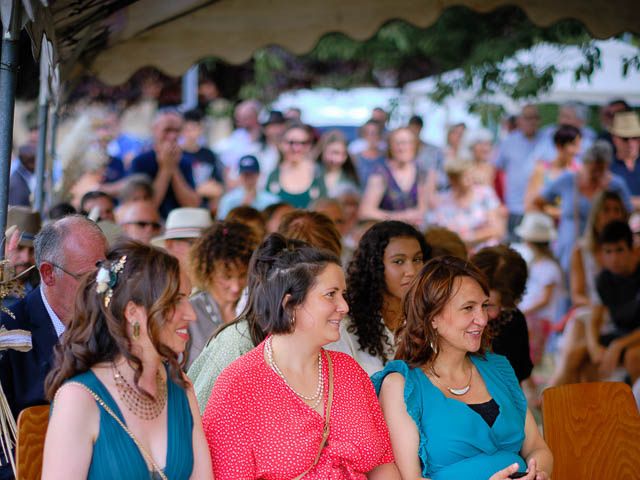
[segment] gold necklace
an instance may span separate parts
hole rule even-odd
[[[112,363],[113,371],[116,388],[121,399],[129,411],[139,418],[145,420],[152,420],[158,417],[163,411],[167,401],[167,384],[163,379],[159,370],[157,371],[156,380],[156,394],[155,398],[141,393],[138,389],[131,386],[120,372],[115,363]]]

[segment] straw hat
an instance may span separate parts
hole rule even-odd
[[[30,208],[22,206],[12,206],[8,208],[7,223],[7,227],[10,228],[16,226],[20,232],[19,246],[33,246],[33,242],[36,235],[41,230],[41,218],[39,213],[31,210]]]
[[[555,239],[557,233],[552,218],[545,214],[538,212],[530,212],[525,214],[523,219],[519,226],[515,228],[515,232],[522,240],[532,242],[549,242]]]
[[[164,246],[165,240],[172,239],[198,238],[204,230],[213,224],[210,213],[207,209],[201,208],[178,208],[171,211],[168,216],[166,221],[164,234],[152,239],[151,243],[155,246]]]
[[[610,134],[624,138],[629,138],[640,137],[640,121],[637,113],[630,111],[628,112],[619,112],[615,114],[613,124],[610,130]]]

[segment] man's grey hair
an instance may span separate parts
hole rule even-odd
[[[75,227],[85,228],[94,232],[96,236],[104,237],[103,233],[96,223],[88,219],[82,215],[70,215],[49,224],[45,225],[36,236],[34,240],[34,249],[36,266],[39,268],[43,262],[47,262],[62,266],[65,262],[64,247],[63,249],[65,239],[75,231]]]
[[[583,164],[589,164],[599,162],[611,163],[613,155],[613,150],[611,146],[607,141],[603,140],[598,140],[584,153],[582,161],[583,161]]]
[[[568,101],[563,104],[561,108],[568,108],[574,111],[576,118],[580,120],[582,123],[586,123],[588,121],[589,113],[589,108],[584,104],[580,102],[574,101]]]

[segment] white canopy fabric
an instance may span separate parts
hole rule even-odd
[[[513,58],[505,60],[502,65],[507,72],[519,63],[534,65],[536,69],[541,70],[553,64],[559,69],[559,73],[555,75],[553,84],[549,91],[539,94],[536,101],[555,103],[561,103],[567,101],[578,101],[593,105],[602,105],[615,98],[623,98],[632,105],[640,105],[640,74],[634,67],[630,68],[627,76],[623,76],[623,59],[632,57],[640,52],[639,48],[618,40],[594,41],[594,45],[601,51],[601,65],[592,75],[590,79],[585,78],[575,79],[574,70],[582,60],[583,56],[579,49],[573,46],[561,47],[553,45],[541,44],[530,49],[518,51]],[[417,99],[427,96],[435,90],[437,80],[433,76],[406,84],[402,92],[408,97]],[[496,94],[481,99],[491,103],[500,103],[510,111],[517,112],[519,103],[504,94]],[[456,97],[465,101],[478,100],[475,90],[471,89],[466,91],[457,92]],[[464,74],[457,70],[447,73],[442,77],[446,81],[450,81]]]
[[[122,82],[142,66],[155,66],[169,74],[180,75],[199,59],[210,56],[216,56],[233,63],[245,61],[259,48],[275,43],[297,54],[309,51],[324,33],[338,31],[360,40],[370,37],[386,22],[393,19],[401,19],[423,28],[435,22],[443,10],[453,5],[462,5],[485,13],[506,5],[518,5],[537,25],[546,26],[566,18],[579,19],[597,38],[606,38],[625,31],[638,32],[640,28],[640,9],[635,2],[624,0],[600,0],[588,2],[581,0],[400,0],[104,0],[59,0],[52,2],[33,0],[20,0],[31,20],[28,26],[36,53],[41,44],[41,36],[45,31],[54,46],[53,60],[61,65],[60,78],[64,81],[88,70],[106,82],[114,84]],[[2,0],[2,16],[5,21],[8,0]]]

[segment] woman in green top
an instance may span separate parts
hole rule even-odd
[[[326,196],[326,188],[316,164],[311,157],[311,150],[313,143],[313,133],[308,125],[301,124],[291,124],[285,131],[279,146],[281,157],[279,165],[269,176],[266,187],[267,191],[277,196],[283,201],[297,208],[306,209],[313,201]]]
[[[181,276],[177,259],[158,249],[132,242],[112,249],[95,276],[90,274],[81,281],[76,302],[76,314],[66,331],[56,355],[56,366],[47,378],[46,391],[53,404],[44,450],[43,479],[87,478],[93,480],[120,478],[139,479],[213,479],[209,451],[203,434],[200,416],[192,389],[181,371],[178,357],[185,349],[188,338],[187,327],[196,317],[189,301],[189,284],[185,275]]]

